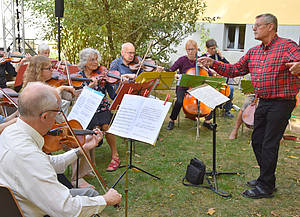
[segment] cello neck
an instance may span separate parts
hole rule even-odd
[[[196,55],[195,65],[196,71],[196,75],[200,75],[199,70],[199,68],[197,64],[198,55],[198,51],[197,50]]]

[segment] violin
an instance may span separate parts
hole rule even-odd
[[[59,87],[60,86],[69,84],[68,76],[61,73],[57,71],[54,71],[53,70],[51,79],[47,81],[46,82],[51,86]],[[92,80],[88,78],[83,78],[79,73],[75,73],[70,76],[72,83],[73,86],[77,88],[81,87],[83,82],[86,81],[92,81]]]
[[[187,93],[184,98],[183,103],[183,110],[187,118],[194,120],[199,114],[199,117],[204,117],[210,114],[211,110],[209,107],[204,104],[200,102],[200,105],[198,105],[198,100],[194,97]],[[195,75],[208,76],[208,72],[204,69],[200,68],[198,72],[197,72],[196,68],[191,68],[185,73],[188,74]]]
[[[0,53],[0,64],[4,64],[6,62],[19,63],[25,56],[23,55],[19,52],[8,52],[6,53]]]
[[[91,76],[92,77],[96,78],[97,80],[103,84],[107,83],[114,84],[118,83],[121,79],[121,75],[120,72],[115,70],[110,71],[109,72],[105,66],[99,66],[97,70],[92,73]]]
[[[18,96],[19,94],[15,91],[13,89],[7,88],[1,89],[0,87],[0,106],[2,106],[15,107],[18,103]]]
[[[142,58],[138,56],[135,56],[134,60],[129,64],[129,67],[131,71],[136,71],[141,67],[144,71],[149,72],[150,72],[157,68],[157,65],[155,65],[155,61],[151,59],[146,59],[143,61],[142,62]]]
[[[79,147],[75,139],[72,135],[68,127],[65,123],[61,123],[61,124],[56,123],[51,130],[50,129],[44,137],[44,145],[42,150],[47,154],[58,151],[63,149],[64,145],[71,148],[75,148]],[[94,131],[90,130],[83,130],[81,125],[78,121],[74,120],[70,120],[69,123],[75,134],[78,140],[81,145],[84,145],[85,141],[85,135],[94,134]]]

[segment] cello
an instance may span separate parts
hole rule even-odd
[[[190,120],[195,120],[196,117],[204,117],[210,114],[211,110],[209,107],[204,104],[200,102],[194,97],[187,93],[184,98],[183,103],[183,110],[187,118],[192,119]],[[186,73],[186,74],[195,75],[208,76],[208,72],[204,69],[200,68],[200,71],[196,65],[196,68],[190,68]]]

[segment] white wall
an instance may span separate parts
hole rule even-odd
[[[223,55],[230,61],[228,62],[234,63],[238,61],[250,48],[257,45],[262,42],[255,40],[253,34],[252,25],[248,24],[246,25],[245,48],[243,51],[224,51],[224,47],[223,47],[225,39],[225,25],[222,23],[204,23],[204,27],[209,30],[209,38],[214,38],[217,42],[218,46],[222,51]],[[299,43],[300,37],[300,25],[280,25],[278,28],[278,36],[291,39],[297,43]],[[196,32],[185,39],[180,45],[181,46],[176,47],[177,53],[171,54],[170,62],[173,63],[181,56],[186,55],[185,48],[185,44],[187,40],[192,39],[196,41],[199,45],[201,44],[200,37],[200,32]],[[202,48],[201,50],[201,54],[207,51]]]

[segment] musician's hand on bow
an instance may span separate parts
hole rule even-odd
[[[289,62],[291,63],[286,63],[286,65],[289,69],[290,72],[294,75],[300,75],[300,62]]]
[[[113,205],[120,204],[122,196],[122,195],[117,192],[116,190],[111,188],[108,192],[106,192],[103,196],[107,204],[107,205],[111,205],[111,206]]]
[[[102,131],[100,129],[96,128],[93,131],[96,133],[93,135],[87,135],[86,137],[86,141],[84,145],[83,144],[83,148],[86,150],[84,151],[88,151],[96,147],[101,140],[103,139],[103,135],[104,135]]]
[[[91,88],[95,87],[95,85],[96,87],[98,83],[98,79],[95,77],[91,77],[91,81],[92,80],[89,84],[88,86]]]
[[[126,81],[124,82],[131,80],[135,80],[136,78],[136,74],[125,74],[121,75],[121,81],[123,82]]]
[[[209,57],[200,57],[199,59],[198,57],[197,64],[197,65],[201,67],[203,66],[208,68],[209,67],[213,65],[214,61],[215,60]]]
[[[164,71],[164,67],[160,66],[157,66],[156,70],[157,72],[161,72]]]

